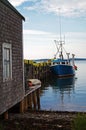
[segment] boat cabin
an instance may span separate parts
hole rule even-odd
[[[53,60],[52,64],[53,62],[53,65],[58,65],[56,64],[60,65],[59,64],[69,65],[70,64],[70,60],[66,60],[56,59],[57,60]]]

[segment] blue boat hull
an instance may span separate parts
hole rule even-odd
[[[69,65],[59,64],[57,65],[52,65],[50,68],[53,73],[59,77],[63,77],[76,75],[75,74],[75,72],[73,66]]]

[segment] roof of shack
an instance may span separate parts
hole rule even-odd
[[[25,21],[25,18],[15,9],[17,8],[13,8],[15,7],[11,4],[10,3],[8,0],[0,0],[1,2],[12,10],[18,15]]]

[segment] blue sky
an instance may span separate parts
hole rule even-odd
[[[66,0],[9,0],[9,1],[25,18],[26,19],[24,23],[23,21],[23,33],[24,53],[24,58],[27,59],[32,59],[49,58],[53,58],[55,53],[56,53],[56,47],[54,41],[55,40],[59,40],[60,29],[59,26],[59,9],[60,7],[61,21],[61,30],[62,36],[63,38],[65,34],[65,44],[64,46],[67,52],[70,52],[70,54],[74,53],[76,57],[85,58],[86,58],[86,1],[84,0],[70,0],[72,1]]]

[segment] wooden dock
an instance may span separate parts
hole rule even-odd
[[[37,85],[35,86],[27,87],[29,88],[25,90],[25,94],[23,99],[22,100],[21,102],[20,100],[19,107],[19,111],[20,113],[24,113],[26,111],[30,109],[34,109],[34,110],[38,109],[36,110],[40,109],[40,91],[41,85]],[[9,117],[9,113],[7,110],[4,114],[4,119],[8,119]]]
[[[49,77],[51,73],[50,68],[51,61],[49,61],[37,63],[31,60],[24,60],[24,72],[25,78],[24,76],[25,82],[25,94],[23,98],[22,96],[22,100],[18,103],[19,105],[19,110],[21,113],[26,111],[30,108],[31,109],[40,109],[40,91],[41,85],[39,85],[28,87],[27,83],[27,79],[36,79],[43,80],[47,78],[45,77]],[[7,110],[4,114],[5,119],[9,118],[8,117],[8,112]]]
[[[32,86],[28,88],[25,92],[25,94],[24,98],[20,103],[20,112],[24,112],[25,111],[29,109],[27,108],[34,109],[40,109],[40,89],[41,85],[35,85],[37,86]]]
[[[41,80],[44,79],[44,78],[49,76],[50,74],[50,66],[51,62],[50,61],[39,63],[34,63],[34,61],[26,60],[24,60],[24,66],[25,78],[25,82],[28,78],[32,79],[31,78],[35,79],[34,78]]]
[[[22,100],[18,103],[19,107],[19,110],[21,113],[26,111],[30,108],[31,109],[40,109],[40,91],[41,85],[39,85],[28,87],[27,83],[27,79],[38,79],[42,81],[42,80],[46,79],[46,77],[50,76],[51,73],[50,68],[51,61],[42,62],[38,63],[30,60],[24,60],[24,74],[25,78],[24,76],[25,82],[25,94],[23,98],[22,96]],[[10,110],[7,110],[4,114],[5,119],[9,118],[8,117],[8,111]]]

